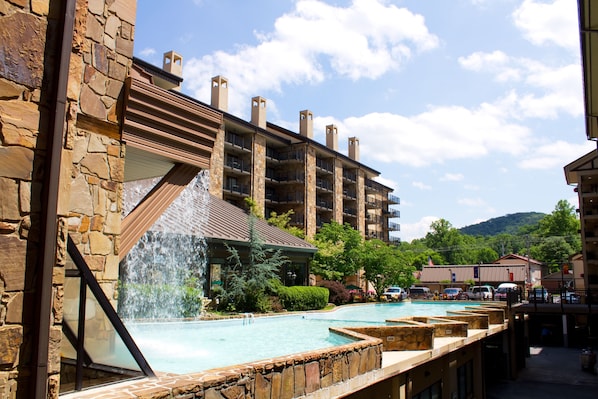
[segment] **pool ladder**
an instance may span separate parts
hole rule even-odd
[[[254,321],[254,314],[252,313],[244,313],[243,318],[243,325],[248,325],[253,323]]]

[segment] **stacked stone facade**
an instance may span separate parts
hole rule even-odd
[[[67,233],[72,237],[110,299],[114,300],[118,269],[118,240],[120,232],[122,183],[124,178],[124,148],[119,135],[122,87],[132,61],[136,0],[78,0],[75,7],[73,36],[70,58],[62,61],[68,71],[65,115],[56,114],[58,119],[64,117],[64,128],[61,132],[60,179],[57,209],[48,209],[47,213],[57,218],[58,230],[55,236],[46,239],[56,241],[55,265],[52,274],[52,314],[34,314],[39,301],[40,259],[43,237],[41,232],[46,196],[45,176],[49,169],[49,143],[53,134],[51,120],[55,112],[54,103],[60,52],[62,3],[46,0],[2,0],[0,6],[0,113],[0,349],[0,397],[32,397],[37,334],[49,334],[48,397],[57,397],[59,386],[61,329]],[[36,331],[36,318],[51,318],[50,332]]]

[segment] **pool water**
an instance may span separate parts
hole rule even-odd
[[[449,310],[462,310],[466,304],[452,303],[417,303],[403,302],[388,304],[375,304],[348,306],[329,312],[311,312],[299,315],[264,317],[251,317],[218,321],[199,321],[148,323],[127,323],[127,328],[154,371],[177,373],[184,374],[302,352],[350,343],[352,339],[329,332],[329,327],[361,326],[375,324],[382,324],[388,319],[407,316],[443,316]]]

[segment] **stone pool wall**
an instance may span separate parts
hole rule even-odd
[[[384,351],[426,350],[433,348],[434,334],[434,327],[428,324],[416,324],[410,325],[403,324],[395,326],[384,326],[352,327],[346,329],[373,337],[378,338],[383,342]]]
[[[84,399],[99,398],[106,399],[129,398],[157,399],[161,398],[178,399],[202,398],[207,399],[229,399],[233,398],[256,399],[290,399],[307,395],[326,388],[349,381],[381,368],[383,347],[381,340],[363,335],[347,329],[335,329],[337,333],[360,339],[360,341],[336,347],[308,352],[197,373],[182,375],[162,374],[155,378],[131,381],[72,394],[72,398]]]

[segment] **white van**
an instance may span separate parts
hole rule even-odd
[[[494,296],[494,287],[487,285],[482,286],[474,286],[469,289],[468,293],[469,299],[482,300],[492,300]]]
[[[501,283],[497,288],[495,294],[495,299],[500,300],[507,300],[507,293],[510,291],[518,291],[518,285],[514,283]]]

